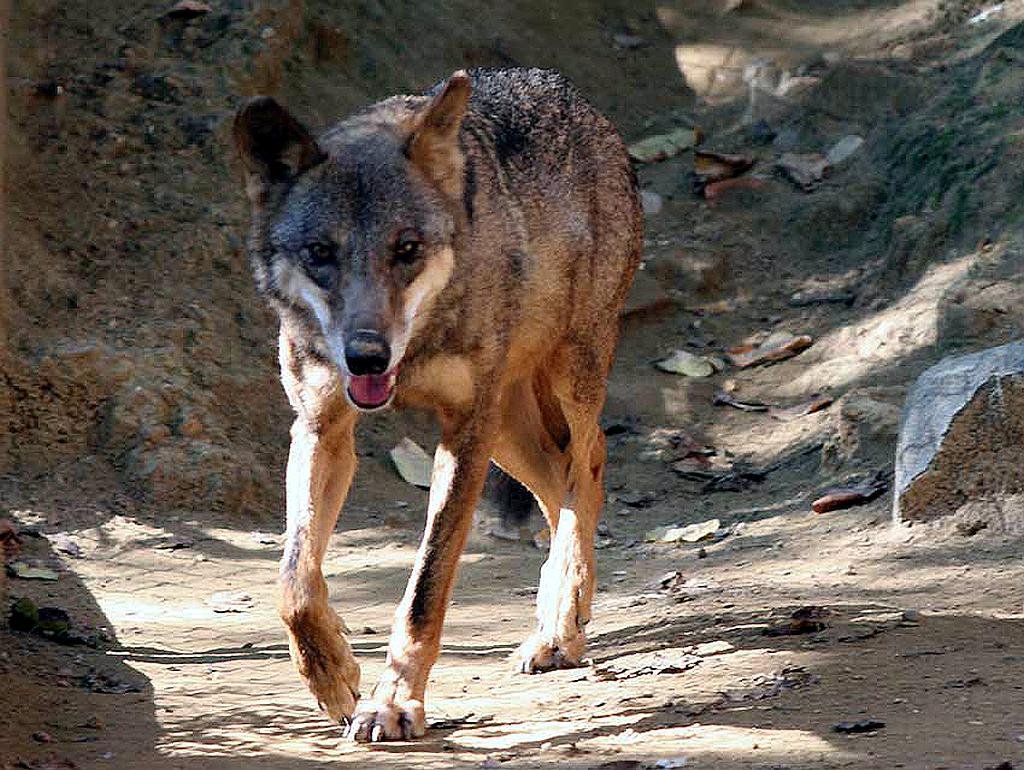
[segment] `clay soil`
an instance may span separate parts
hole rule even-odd
[[[8,36],[8,351],[4,360],[2,514],[22,533],[19,558],[56,569],[56,582],[7,578],[0,646],[0,767],[107,768],[649,768],[1003,768],[1024,766],[1024,569],[1014,515],[981,530],[947,523],[894,527],[889,492],[862,506],[814,515],[809,503],[827,489],[891,470],[900,403],[912,378],[944,353],[1020,337],[1023,306],[1013,293],[1020,260],[1022,7],[1010,1],[984,21],[970,21],[986,4],[786,1],[630,3],[405,4],[223,1],[195,20],[165,19],[163,3],[16,3]],[[587,667],[535,676],[511,675],[507,656],[532,627],[532,603],[543,553],[534,543],[535,521],[515,541],[494,537],[482,516],[467,548],[428,695],[429,734],[417,743],[355,746],[321,715],[293,671],[274,605],[289,413],[276,381],[273,320],[254,297],[241,247],[248,213],[227,142],[230,116],[244,94],[271,90],[315,125],[388,93],[416,90],[464,64],[537,64],[566,70],[631,140],[679,126],[699,124],[709,148],[752,155],[757,184],[707,200],[692,194],[690,153],[639,169],[642,186],[664,204],[649,216],[646,257],[608,389],[609,501],[598,538],[599,580]],[[324,565],[332,600],[348,625],[367,689],[381,669],[389,626],[419,542],[426,494],[397,478],[386,451],[406,434],[429,448],[435,435],[426,420],[389,415],[360,425],[361,470]],[[784,362],[689,379],[651,366],[675,348],[722,358],[728,348],[778,331],[812,336],[811,348]],[[848,134],[865,138],[863,148],[808,192],[774,171],[781,152],[820,152]],[[70,646],[6,627],[12,600],[64,608],[89,643]],[[786,97],[750,99],[743,71],[766,61],[802,79]],[[787,420],[713,403],[719,389],[741,401],[793,407],[822,392],[835,401],[824,410]],[[650,529],[719,519],[718,533],[701,543],[648,543]],[[697,476],[675,466],[691,446],[710,447],[730,475]],[[882,722],[862,732],[837,732],[839,723]],[[210,598],[227,591],[230,611]],[[1005,514],[1021,502],[993,501]]]

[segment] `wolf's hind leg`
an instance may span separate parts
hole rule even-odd
[[[336,722],[342,722],[352,715],[358,695],[360,670],[342,630],[342,621],[328,604],[327,586],[322,574],[321,565],[330,537],[356,468],[353,431],[356,417],[352,410],[342,403],[329,415],[312,424],[301,416],[294,422],[287,471],[287,521],[286,542],[280,568],[280,615],[287,628],[291,655],[298,671],[323,710]]]
[[[606,368],[581,351],[574,351],[565,357],[564,374],[552,378],[552,392],[560,407],[568,432],[563,464],[554,466],[562,471],[564,483],[560,506],[547,515],[552,534],[549,555],[542,569],[537,601],[538,628],[516,652],[517,667],[525,674],[580,665],[586,648],[585,626],[589,622],[595,583],[594,537],[604,499],[603,478],[606,456],[605,439],[598,420],[604,399],[604,374]]]

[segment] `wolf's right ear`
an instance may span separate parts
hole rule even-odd
[[[273,98],[262,96],[253,98],[238,111],[233,124],[233,134],[235,145],[248,173],[250,197],[262,196],[264,189],[269,185],[289,182],[304,171],[322,161],[325,156],[311,135],[298,120]]]
[[[458,141],[458,136],[471,93],[471,81],[469,75],[462,69],[451,75],[412,120],[406,152],[411,161],[422,169],[445,192],[453,197],[461,196],[463,160]]]

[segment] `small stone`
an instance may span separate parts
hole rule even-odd
[[[922,616],[919,610],[913,609],[906,609],[901,614],[902,621],[913,623],[917,623],[922,620]]]

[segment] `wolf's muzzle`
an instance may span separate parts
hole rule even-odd
[[[346,366],[351,374],[357,376],[382,374],[387,371],[390,363],[391,353],[389,344],[381,334],[371,330],[359,329],[346,340],[344,352]]]

